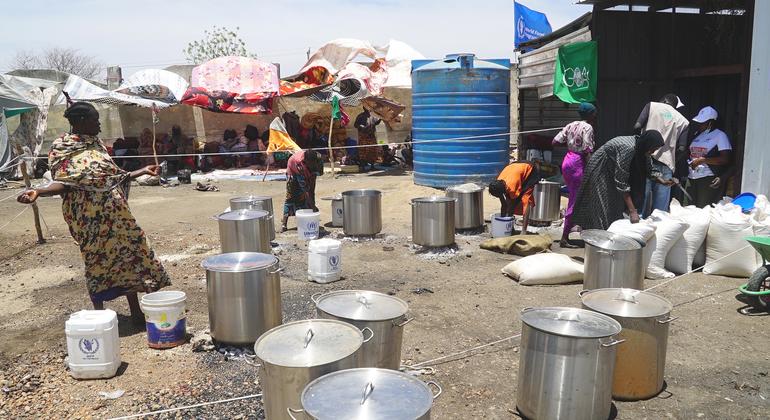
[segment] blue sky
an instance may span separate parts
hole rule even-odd
[[[168,65],[185,63],[182,51],[188,42],[200,38],[204,30],[214,25],[240,28],[240,32],[248,47],[263,59],[281,63],[283,74],[291,74],[305,63],[307,48],[315,49],[328,40],[343,37],[366,39],[377,45],[384,44],[391,38],[406,42],[430,58],[439,58],[451,52],[472,52],[482,57],[503,58],[512,56],[513,22],[513,2],[509,0],[330,0],[323,1],[295,0],[268,1],[264,0],[122,0],[76,0],[58,1],[24,0],[4,8],[0,23],[0,72],[8,71],[11,60],[17,50],[39,50],[54,46],[76,48],[108,65],[122,65],[125,76],[143,68],[161,68]],[[524,5],[547,13],[554,30],[588,11],[591,7],[575,5],[575,0],[521,0]]]

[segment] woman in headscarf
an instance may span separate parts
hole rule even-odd
[[[560,246],[564,248],[575,248],[569,241],[569,235],[573,228],[572,216],[577,195],[583,176],[584,168],[594,148],[594,131],[592,125],[596,118],[597,111],[595,106],[584,101],[579,107],[578,112],[581,119],[573,122],[564,127],[553,140],[553,144],[566,144],[568,151],[563,161],[561,169],[563,177],[568,189],[568,204],[565,214],[564,226]]]
[[[287,190],[283,213],[282,226],[282,231],[286,231],[289,216],[295,216],[296,210],[303,209],[311,209],[318,211],[315,202],[315,195],[316,177],[323,173],[323,163],[318,153],[312,150],[295,152],[288,160],[286,172],[287,178]]]
[[[132,172],[127,172],[118,167],[110,157],[104,145],[97,135],[100,131],[99,114],[92,105],[84,102],[77,102],[67,109],[64,115],[71,125],[71,132],[54,141],[49,152],[49,163],[53,180],[49,186],[27,190],[17,199],[20,203],[31,204],[40,196],[61,195],[63,215],[72,236],[79,245],[84,264],[87,287],[95,310],[104,309],[104,302],[123,296],[127,296],[132,316],[138,323],[144,321],[136,292],[153,292],[170,284],[169,277],[147,242],[145,235],[132,215],[120,185],[127,179],[145,175],[157,176],[160,167],[154,164]]]
[[[623,136],[612,139],[599,148],[589,159],[577,197],[571,222],[582,229],[599,229],[606,230],[612,222],[623,218],[623,211],[627,211],[632,223],[637,223],[640,219],[636,206],[642,202],[647,178],[666,185],[673,185],[674,181],[662,179],[659,173],[653,169],[649,156],[664,144],[664,140],[659,132],[651,130],[639,136]]]

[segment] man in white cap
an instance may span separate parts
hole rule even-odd
[[[696,135],[689,147],[689,185],[687,190],[692,199],[691,204],[701,207],[716,203],[722,198],[730,167],[732,146],[727,136],[722,130],[715,128],[718,115],[717,111],[711,106],[706,106],[692,119],[697,124]]]
[[[676,110],[684,105],[676,94],[670,93],[663,96],[659,102],[651,102],[646,105],[639,116],[634,127],[635,131],[643,132],[653,130],[660,132],[664,140],[664,145],[651,156],[653,164],[664,180],[674,179],[674,173],[678,159],[686,158],[687,137],[689,121]],[[668,212],[671,198],[671,186],[662,184],[648,180],[644,198],[644,203],[640,203],[644,218],[656,209]]]

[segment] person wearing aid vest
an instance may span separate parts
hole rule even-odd
[[[651,102],[646,105],[639,116],[634,127],[635,131],[643,133],[651,130],[658,131],[663,137],[664,145],[651,155],[652,163],[663,179],[668,180],[673,179],[677,161],[686,158],[686,152],[689,121],[676,110],[684,106],[679,97],[672,93],[668,93],[658,102]],[[642,216],[646,218],[655,210],[669,211],[669,206],[671,199],[671,186],[647,180],[643,202],[639,203],[642,211]]]

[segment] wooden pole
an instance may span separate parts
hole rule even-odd
[[[152,146],[154,158],[155,165],[159,165],[158,160],[156,148],[156,132],[155,113],[154,108],[151,108],[152,124],[152,133],[153,137]]]
[[[40,244],[44,244],[46,241],[43,236],[39,216],[39,210],[36,202],[31,204],[33,210],[34,222],[38,240],[37,243]],[[27,171],[27,166],[24,157],[21,157],[20,168],[22,175],[26,188],[31,188],[31,183]],[[24,156],[24,152],[22,148],[19,144],[15,144],[17,152],[20,156]]]
[[[332,147],[332,137],[334,118],[334,114],[332,109],[331,115],[329,131],[327,145],[331,168],[332,178],[336,178],[335,170],[334,157]]]

